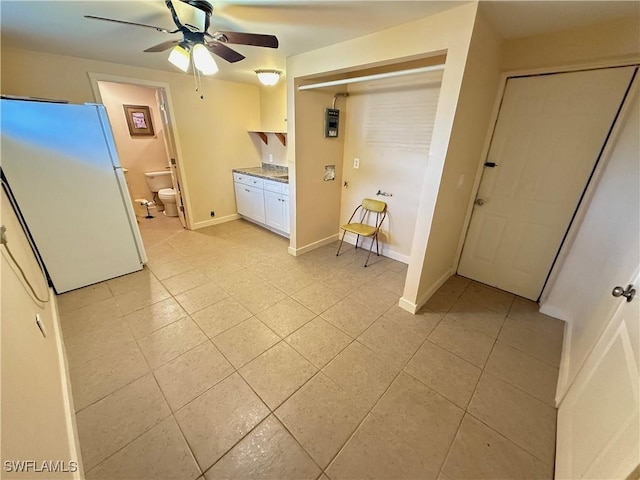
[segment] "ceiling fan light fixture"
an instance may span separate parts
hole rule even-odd
[[[193,59],[195,67],[204,75],[213,75],[218,71],[218,67],[214,59],[208,49],[202,44],[199,43],[194,46],[192,51],[193,55]]]
[[[189,68],[190,58],[189,50],[181,45],[176,45],[172,50],[168,58],[168,61],[178,68],[184,72],[187,72],[188,68]]]
[[[255,72],[257,76],[260,83],[266,86],[272,86],[277,84],[280,78],[281,72],[277,70],[256,70]]]

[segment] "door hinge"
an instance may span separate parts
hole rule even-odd
[[[180,211],[184,212],[184,206],[180,205],[179,208]]]

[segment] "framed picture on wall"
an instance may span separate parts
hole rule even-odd
[[[123,105],[124,110],[130,134],[132,137],[139,136],[153,136],[155,135],[150,112],[150,108],[147,106],[131,105]]]

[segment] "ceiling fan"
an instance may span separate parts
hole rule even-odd
[[[278,48],[279,44],[277,37],[273,35],[223,31],[218,31],[212,34],[208,32],[213,8],[209,2],[204,0],[179,0],[204,13],[204,25],[202,29],[181,21],[171,0],[165,0],[166,5],[177,28],[172,30],[150,25],[90,15],[85,15],[86,18],[142,27],[151,28],[157,31],[170,34],[182,33],[182,39],[177,39],[166,41],[146,49],[144,52],[161,52],[173,48],[168,60],[177,67],[186,72],[190,63],[190,54],[193,58],[194,65],[197,70],[206,75],[214,74],[218,69],[210,52],[232,64],[246,58],[241,54],[231,48],[226,44],[235,44],[274,48]]]

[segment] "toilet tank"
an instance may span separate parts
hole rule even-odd
[[[146,172],[144,173],[147,184],[151,192],[157,192],[162,189],[167,188],[172,188],[173,186],[172,179],[170,171],[155,171],[151,172]]]

